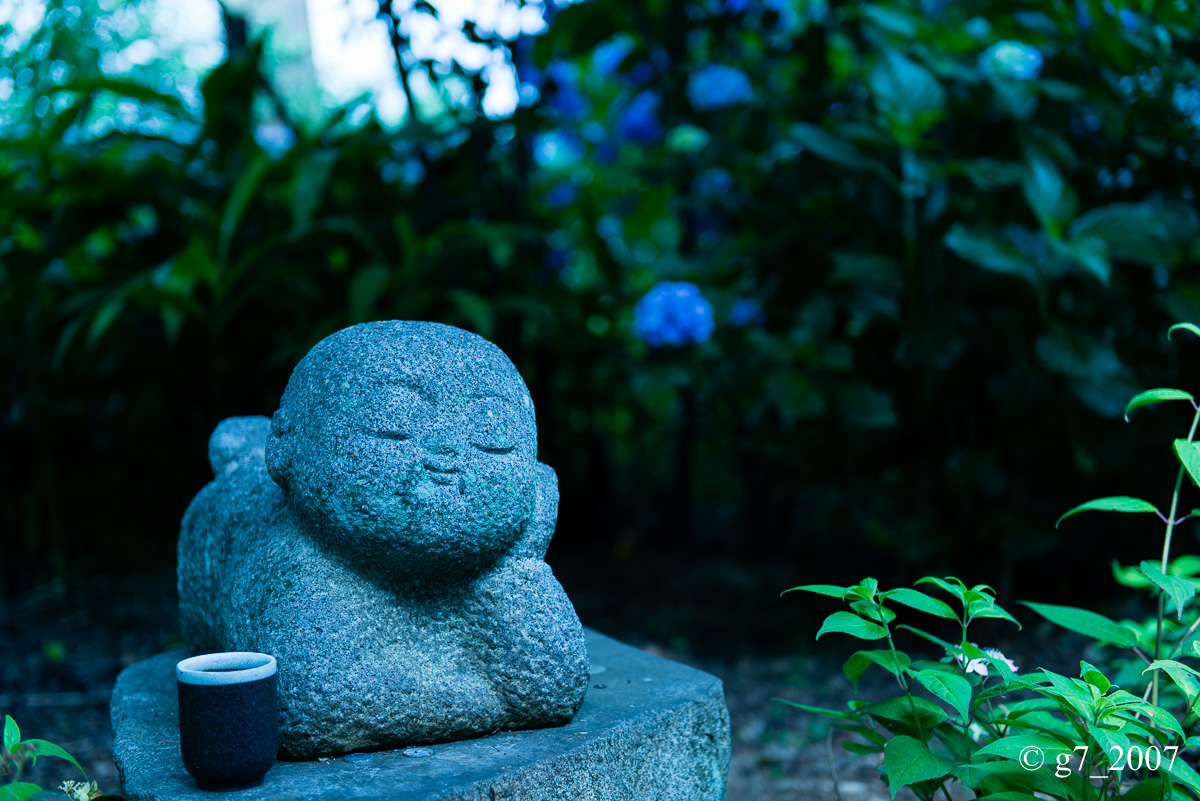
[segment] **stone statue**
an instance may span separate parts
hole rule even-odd
[[[582,627],[568,598],[543,559],[557,516],[557,479],[552,469],[537,461],[535,408],[520,374],[498,347],[467,331],[437,323],[391,321],[355,325],[323,339],[297,364],[274,418],[246,417],[224,420],[212,434],[208,453],[216,478],[195,497],[183,519],[179,548],[180,612],[185,645],[192,653],[250,649],[278,657],[281,757],[304,760],[358,750],[455,740],[503,730],[564,725],[580,709],[586,690],[588,658]]]

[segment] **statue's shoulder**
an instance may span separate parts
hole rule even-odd
[[[215,478],[197,494],[185,514],[183,525],[185,531],[198,525],[206,527],[266,523],[281,513],[284,502],[282,492],[269,476],[265,461],[265,449],[271,421],[266,416],[228,418],[217,425],[209,441],[208,456]]]

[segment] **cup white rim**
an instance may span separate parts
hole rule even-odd
[[[268,654],[253,652],[219,652],[192,656],[177,663],[175,672],[177,680],[186,684],[211,686],[248,683],[272,676],[277,672],[276,658]],[[210,672],[215,669],[221,672]]]

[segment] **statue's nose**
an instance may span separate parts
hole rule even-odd
[[[457,455],[458,449],[453,438],[442,434],[428,437],[425,443],[426,448],[431,454],[442,455]]]

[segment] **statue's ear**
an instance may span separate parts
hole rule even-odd
[[[524,556],[543,559],[555,530],[559,498],[557,477],[555,471],[547,465],[537,462],[535,466],[536,480],[536,499],[533,512],[523,537],[514,549],[514,554]]]
[[[282,489],[287,490],[289,485],[288,480],[292,463],[291,452],[291,425],[286,411],[281,408],[276,411],[271,420],[270,429],[266,438],[265,459],[268,473],[273,481]]]

